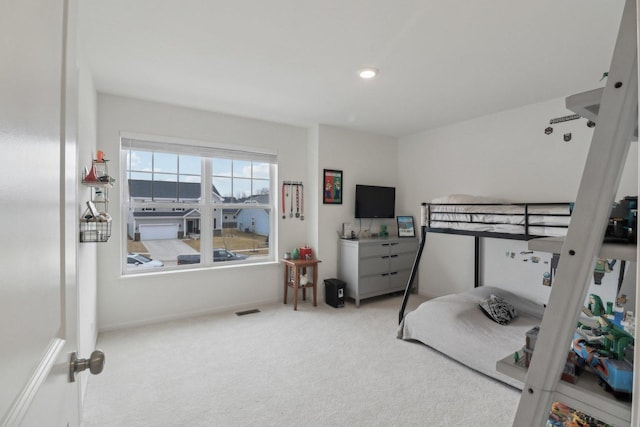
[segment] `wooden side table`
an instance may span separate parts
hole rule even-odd
[[[321,261],[316,259],[306,260],[300,259],[296,260],[290,259],[282,259],[284,266],[284,304],[287,304],[287,295],[289,286],[293,288],[294,296],[294,310],[297,310],[298,296],[298,291],[301,287],[303,291],[303,300],[306,300],[306,288],[313,288],[313,305],[317,307],[317,266]],[[300,284],[300,274],[306,274],[307,268],[311,268],[313,271],[313,275],[310,283],[303,285]]]

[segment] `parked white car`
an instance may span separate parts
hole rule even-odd
[[[158,260],[154,260],[147,257],[138,253],[128,253],[127,260],[127,268],[152,268],[163,267],[164,263]]]

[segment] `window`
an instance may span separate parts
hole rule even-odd
[[[260,260],[273,260],[274,256],[269,237],[275,225],[274,191],[276,166],[276,155],[243,150],[186,145],[182,143],[146,140],[135,138],[122,138],[123,183],[123,222],[126,226],[126,246],[127,262],[123,262],[125,274],[167,269],[186,269],[196,267],[250,263]],[[142,262],[132,261],[141,256],[148,261]]]

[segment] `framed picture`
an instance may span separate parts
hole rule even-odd
[[[415,237],[414,220],[413,216],[397,216],[398,233],[398,237]]]
[[[342,204],[343,175],[343,172],[339,170],[334,170],[324,169],[323,177],[323,204]]]

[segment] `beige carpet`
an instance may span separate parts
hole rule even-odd
[[[420,344],[396,339],[397,319],[401,296],[365,300],[357,310],[352,303],[339,310],[322,303],[315,307],[308,301],[300,304],[296,313],[291,305],[275,304],[257,307],[261,312],[240,317],[232,313],[212,315],[100,334],[98,346],[106,352],[107,363],[102,374],[90,378],[85,402],[83,426],[352,426],[511,426],[520,392],[473,371]],[[421,297],[413,296],[409,306],[415,306]],[[444,329],[451,325],[433,325]]]

